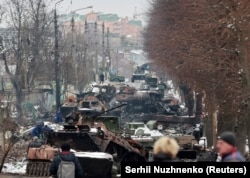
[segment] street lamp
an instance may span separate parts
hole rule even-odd
[[[73,11],[71,11],[71,13],[75,13],[77,11],[86,9],[93,8],[93,6],[88,6],[86,7],[77,9]]]
[[[57,111],[60,107],[60,85],[59,68],[59,64],[58,59],[59,61],[58,43],[58,34],[57,21],[57,17],[56,8],[57,4],[58,4],[64,0],[61,0],[55,3],[54,12],[54,20],[55,36],[55,47],[54,52],[55,68],[55,74],[56,90],[56,109]]]
[[[87,6],[89,7],[81,8],[77,9],[73,11],[71,11],[71,14],[73,14],[71,22],[72,30],[72,34],[74,30],[74,15],[77,11],[86,9],[93,8],[93,6]]]
[[[89,7],[80,8],[70,12],[73,14],[72,17],[71,24],[72,38],[72,42],[71,51],[72,49],[71,53],[72,57],[72,61],[76,62],[75,63],[75,71],[76,83],[76,87],[78,87],[78,77],[77,66],[78,66],[77,62],[75,58],[75,47],[74,32],[74,15],[76,11],[77,13],[77,11],[86,9],[93,8],[93,6],[87,6]]]
[[[105,46],[105,19],[101,20],[102,22],[101,26],[102,26],[102,53],[102,71],[104,74],[106,79],[108,79],[108,73],[106,69],[107,68],[107,64],[109,64],[109,60],[110,56],[108,50],[109,52],[109,28],[107,28],[107,48],[108,48],[106,51]],[[112,15],[110,16],[114,15],[112,13],[106,14],[100,14],[99,12],[98,19],[100,16],[104,16],[106,17]],[[107,57],[108,55],[108,59]]]
[[[102,69],[105,75],[106,80],[108,77],[108,76],[107,72],[105,68],[106,68],[107,62],[109,65],[109,59],[108,57],[108,61],[106,55],[107,51],[105,49],[105,20],[106,19],[102,20]],[[109,16],[114,14],[110,13],[108,14],[102,14],[98,15],[98,17],[101,16]],[[107,39],[107,46],[109,46],[109,43]],[[107,31],[107,35],[108,37],[108,33]],[[108,32],[108,27],[107,30]]]

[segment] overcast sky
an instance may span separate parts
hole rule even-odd
[[[62,13],[68,13],[75,10],[80,8],[84,8],[89,6],[93,6],[93,9],[89,9],[81,10],[77,11],[77,13],[82,14],[86,14],[92,11],[93,10],[94,12],[113,13],[118,14],[118,16],[123,17],[133,17],[134,11],[135,13],[136,10],[137,14],[141,14],[141,16],[137,16],[138,19],[143,17],[143,13],[147,12],[147,10],[149,6],[148,0],[64,0],[57,5],[57,9]]]

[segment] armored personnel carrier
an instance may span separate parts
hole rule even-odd
[[[57,155],[61,144],[66,142],[70,144],[73,151],[80,161],[85,170],[86,177],[100,177],[107,178],[112,176],[112,173],[116,174],[120,173],[113,170],[119,170],[120,161],[135,161],[142,162],[146,161],[145,150],[134,143],[132,144],[118,133],[112,131],[112,128],[117,127],[117,121],[115,117],[97,117],[104,113],[91,112],[91,110],[79,110],[67,115],[64,119],[66,121],[60,127],[49,132],[47,136],[46,143],[40,147],[36,148],[28,147],[28,158],[27,175],[32,176],[48,176],[48,171],[52,158]],[[115,169],[113,165],[117,165]],[[109,110],[116,109],[117,108],[113,108]],[[115,160],[113,156],[113,155],[115,155]]]
[[[133,131],[130,137],[134,140],[140,143],[146,149],[148,153],[152,151],[155,142],[160,136],[167,135],[173,137],[177,140],[180,146],[180,150],[177,156],[180,162],[194,162],[209,161],[214,162],[216,158],[216,154],[214,151],[207,148],[206,139],[205,137],[202,137],[202,129],[203,129],[201,124],[196,124],[195,118],[184,117],[180,116],[166,116],[162,115],[161,117],[158,115],[143,115],[144,120],[139,120],[132,122],[127,123],[131,131]],[[199,128],[199,132],[197,132],[198,126]]]

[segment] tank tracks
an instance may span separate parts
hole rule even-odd
[[[29,176],[38,176],[36,177],[50,176],[49,170],[50,168],[51,162],[34,161],[29,161],[31,162],[28,162],[26,170],[26,175]]]

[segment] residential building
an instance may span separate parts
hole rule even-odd
[[[106,34],[107,29],[109,29],[110,37],[114,37],[119,38],[123,36],[127,38],[132,42],[137,43],[140,41],[141,37],[141,33],[143,29],[142,22],[142,21],[134,19],[129,20],[128,17],[122,18],[117,16],[119,15],[115,14],[105,14],[93,12],[91,12],[85,15],[80,15],[75,13],[71,14],[66,14],[62,15],[60,19],[62,23],[62,30],[63,28],[65,34],[71,33],[72,31],[72,27],[74,28],[73,30],[77,33],[84,33],[86,29],[85,25],[88,24],[88,28],[90,23],[91,24],[97,23],[97,29],[102,32],[103,25],[104,23],[105,32]],[[74,24],[72,24],[72,17],[74,20]]]

